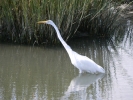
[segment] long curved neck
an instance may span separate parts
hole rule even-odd
[[[73,57],[74,57],[72,53],[73,51],[70,46],[66,44],[66,43],[61,36],[59,31],[57,27],[54,23],[50,24],[54,27],[57,33],[57,35],[60,41],[66,50],[72,62],[73,59],[74,61]]]

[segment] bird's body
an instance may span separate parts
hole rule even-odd
[[[79,69],[79,73],[87,72],[92,73],[104,73],[105,72],[103,68],[97,64],[92,60],[87,57],[88,56],[79,55],[78,53],[74,52],[74,55],[76,55],[75,60],[76,58],[76,63],[73,63],[73,65]]]
[[[100,66],[97,64],[92,60],[85,56],[79,54],[72,50],[70,46],[66,44],[66,43],[61,36],[59,31],[57,27],[54,23],[53,21],[49,20],[45,21],[40,21],[37,23],[44,23],[52,25],[55,29],[57,33],[57,35],[62,44],[66,50],[70,58],[71,62],[75,67],[79,69],[79,73],[87,72],[90,73],[94,73],[92,74],[97,73],[105,73],[104,69]]]

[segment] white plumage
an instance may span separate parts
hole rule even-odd
[[[105,73],[105,71],[102,67],[97,64],[92,60],[85,56],[79,54],[72,50],[70,46],[66,44],[66,43],[61,36],[59,31],[57,27],[52,20],[49,20],[45,21],[40,21],[37,23],[44,23],[52,25],[55,29],[58,37],[60,41],[66,50],[70,58],[71,62],[75,67],[79,69],[79,73],[87,72],[90,73],[94,73],[92,74],[97,73]]]

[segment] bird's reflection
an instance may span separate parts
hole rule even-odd
[[[79,92],[77,93],[82,95],[80,95],[80,99],[84,99],[85,100],[87,95],[87,92],[86,91],[89,86],[96,81],[102,78],[103,78],[104,74],[94,74],[82,73],[84,74],[80,74],[76,77],[72,79],[68,88],[66,92],[65,90],[65,92],[61,99],[66,99],[70,97],[71,95],[71,94]]]

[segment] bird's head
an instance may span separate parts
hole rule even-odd
[[[54,22],[51,20],[47,20],[45,21],[40,21],[36,23],[40,24],[42,23],[45,24],[52,24]]]

